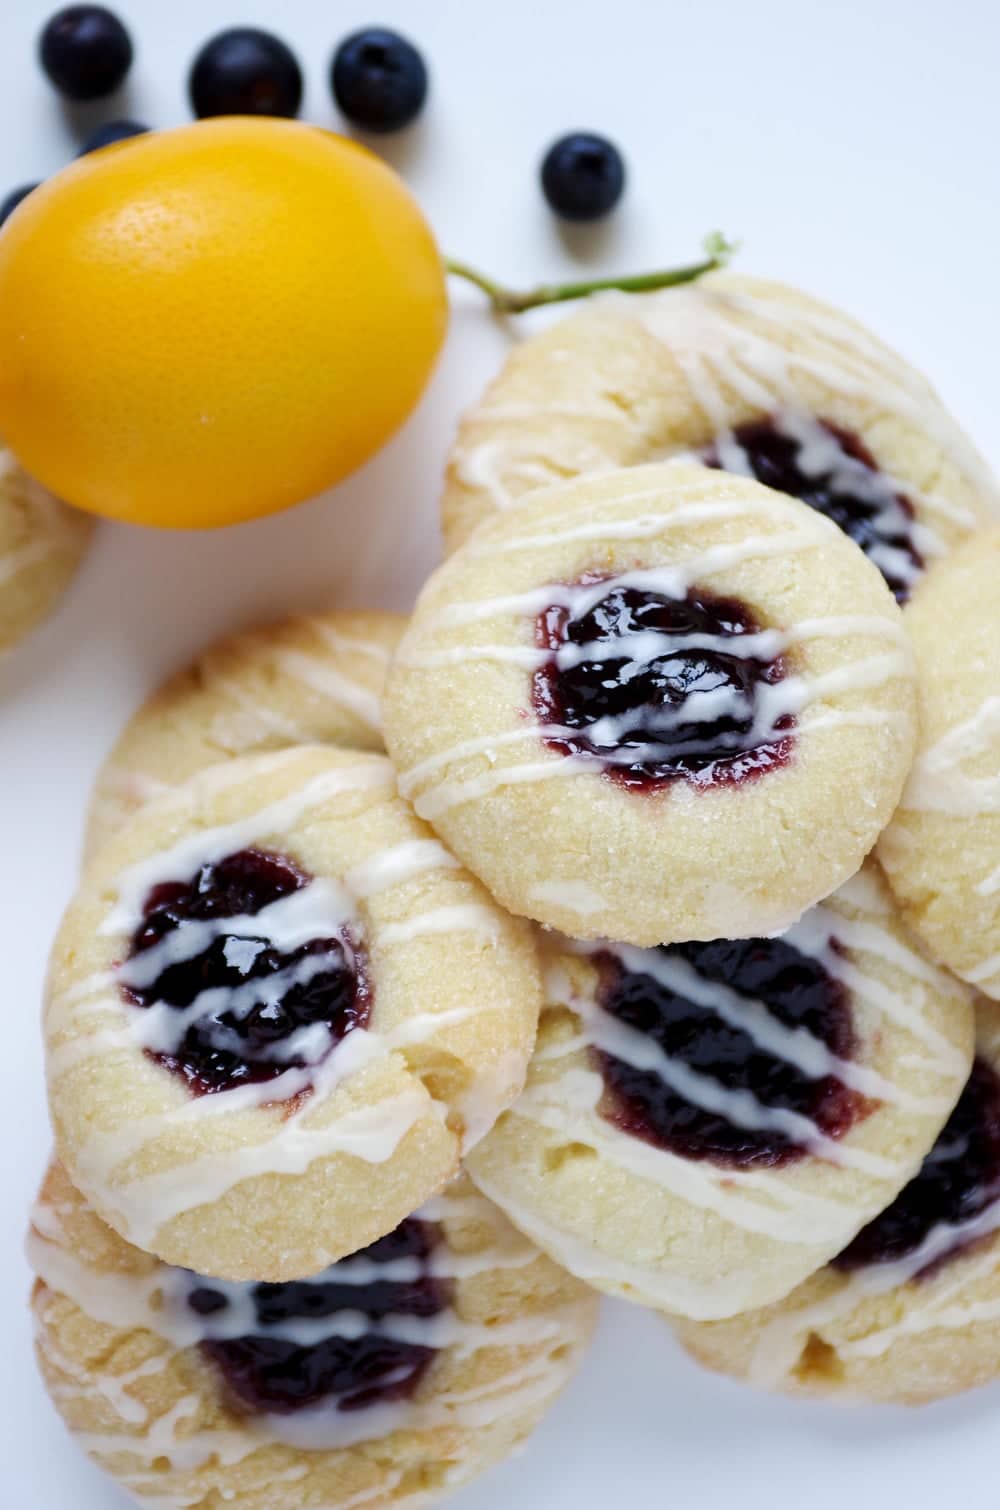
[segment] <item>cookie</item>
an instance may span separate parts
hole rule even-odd
[[[91,857],[112,832],[145,801],[210,766],[238,755],[310,743],[382,752],[381,698],[388,662],[406,622],[404,616],[378,612],[335,611],[325,614],[296,617],[222,639],[159,688],[128,722],[97,776],[88,816],[85,850]]]
[[[781,1298],[840,1250],[911,1178],[950,1114],[968,1075],[973,1049],[973,1011],[963,987],[918,954],[897,920],[876,866],[871,865],[779,938],[678,945],[653,950],[551,939],[538,1044],[524,1093],[469,1158],[470,1175],[527,1235],[577,1276],[610,1293],[697,1320],[723,1318]]]
[[[595,1320],[596,1297],[533,1249],[466,1181],[458,1183],[369,1249],[308,1280],[278,1286],[222,1283],[165,1265],[126,1243],[103,1223],[55,1164],[43,1184],[28,1252],[38,1277],[33,1296],[38,1360],[48,1389],[66,1424],[94,1461],[144,1504],[206,1510],[231,1502],[247,1510],[332,1510],[423,1505],[506,1457],[529,1434],[580,1362]]]
[[[835,520],[874,560],[901,601],[926,566],[1000,510],[997,484],[925,379],[846,315],[790,287],[721,272],[688,286],[642,295],[613,294],[589,300],[572,315],[515,347],[501,373],[462,424],[449,466],[442,508],[447,545],[454,549],[482,519],[517,502],[523,494],[552,480],[694,452],[714,466],[753,477],[803,500]]]
[[[75,575],[88,546],[94,529],[94,519],[64,504],[21,468],[10,451],[0,445],[0,653],[9,649],[50,614]]]
[[[907,920],[939,961],[992,998],[1000,998],[1000,603],[996,594],[1000,572],[1000,529],[976,537],[925,578],[904,617],[917,656],[921,735],[916,758],[898,810],[879,843],[878,854]]]
[[[386,738],[406,796],[507,908],[576,937],[607,937],[640,945],[776,933],[856,871],[895,809],[911,759],[916,730],[912,659],[899,611],[878,571],[826,517],[751,480],[700,467],[665,463],[554,485],[489,521],[430,578],[401,642],[385,689]]]
[[[308,746],[217,765],[143,808],[101,849],[66,914],[52,956],[45,1021],[49,1094],[59,1153],[72,1179],[122,1237],[172,1263],[232,1279],[288,1280],[311,1274],[386,1233],[455,1174],[461,1152],[485,1132],[521,1087],[536,1028],[541,986],[531,931],[501,912],[396,794],[393,769],[383,756]]]
[[[684,1347],[704,1365],[763,1387],[794,1394],[918,1405],[982,1385],[1000,1375],[1000,1008],[982,998],[977,1013],[977,1054],[972,1073],[955,1110],[914,1181],[829,1264],[779,1304],[720,1323],[675,1323]]]

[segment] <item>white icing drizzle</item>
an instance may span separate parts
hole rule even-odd
[[[691,525],[740,519],[758,520],[763,517],[784,518],[787,512],[769,499],[705,499],[703,485],[677,485],[673,492],[674,505],[666,518],[662,513],[634,514],[624,519],[590,521],[573,526],[533,532],[505,540],[503,553],[542,549],[569,543],[600,542],[607,540],[642,540],[654,538]],[[616,495],[616,502],[623,505],[656,503],[661,491],[644,485],[634,490],[624,489]],[[475,557],[492,556],[498,552],[494,542],[473,538],[466,548],[468,555]]]
[[[460,862],[436,839],[412,839],[384,849],[352,868],[345,874],[344,883],[350,894],[360,901],[405,883],[415,877],[432,871],[461,869]]]
[[[392,652],[380,643],[339,631],[320,615],[299,620],[304,633],[312,632],[342,664],[305,649],[285,648],[268,628],[250,632],[218,648],[224,651],[244,646],[256,666],[273,665],[285,678],[297,681],[339,708],[343,708],[376,733],[382,732],[381,696],[350,675],[350,660],[360,655],[387,667]],[[278,710],[228,669],[229,659],[212,648],[196,662],[201,685],[225,703],[210,723],[209,737],[224,750],[250,750],[269,734],[292,744],[310,744],[318,738],[315,725]],[[106,832],[120,824],[122,807],[135,808],[171,787],[172,783],[150,777],[145,772],[115,762],[106,764],[100,775],[93,811],[94,828]]]
[[[988,696],[973,715],[951,728],[929,748],[918,755],[905,788],[901,804],[904,809],[942,813],[953,817],[972,818],[1000,811],[1000,696]],[[973,776],[965,773],[961,766],[986,755],[996,758],[997,770],[993,775]]]
[[[129,1431],[80,1433],[86,1449],[100,1459],[126,1453],[140,1462],[124,1476],[132,1492],[143,1494],[145,1466],[165,1457],[174,1472],[189,1472],[214,1459],[222,1466],[233,1466],[268,1444],[291,1446],[309,1452],[331,1451],[384,1438],[397,1431],[432,1431],[440,1427],[475,1430],[512,1416],[538,1413],[566,1381],[576,1365],[586,1332],[586,1307],[570,1302],[541,1313],[485,1324],[463,1319],[451,1303],[429,1318],[396,1313],[376,1319],[361,1311],[338,1311],[326,1317],[291,1317],[266,1325],[257,1319],[252,1284],[236,1285],[209,1279],[205,1285],[226,1297],[226,1308],[203,1318],[185,1303],[193,1280],[184,1272],[156,1263],[147,1274],[97,1270],[76,1256],[57,1212],[44,1205],[37,1208],[28,1244],[29,1260],[53,1297],[66,1297],[91,1320],[120,1330],[142,1330],[167,1345],[136,1367],[121,1373],[81,1368],[62,1355],[47,1327],[52,1300],[39,1303],[39,1343],[51,1365],[66,1377],[53,1391],[57,1398],[82,1397],[93,1391],[103,1396]],[[262,1334],[308,1348],[331,1338],[376,1335],[433,1348],[455,1360],[487,1350],[504,1364],[497,1379],[465,1389],[419,1388],[414,1397],[340,1413],[333,1398],[290,1415],[252,1414],[234,1428],[182,1429],[205,1409],[201,1395],[188,1394],[155,1420],[128,1387],[166,1368],[176,1353],[209,1338],[221,1340]],[[315,1280],[362,1286],[377,1280],[406,1283],[426,1275],[458,1281],[495,1271],[524,1269],[542,1257],[518,1232],[497,1230],[496,1216],[477,1193],[446,1191],[415,1214],[429,1222],[461,1216],[488,1220],[496,1235],[493,1244],[469,1253],[440,1241],[424,1259],[402,1258],[379,1264],[362,1254],[343,1260]],[[279,1480],[291,1482],[308,1475],[308,1465],[295,1464]],[[162,1485],[152,1484],[159,1503],[181,1505],[184,1499],[162,1500]]]
[[[220,755],[250,749],[273,735],[278,743],[301,744],[310,742],[313,736],[304,722],[261,701],[236,676],[228,677],[216,670],[211,678],[215,695],[224,697],[230,706],[224,706],[212,717],[209,727],[210,738],[219,748]]]
[[[794,1297],[775,1316],[761,1323],[749,1368],[750,1380],[764,1388],[776,1388],[792,1373],[810,1333],[840,1326],[869,1302],[906,1286],[906,1300],[903,1309],[893,1307],[877,1325],[862,1329],[856,1337],[837,1338],[837,1350],[843,1359],[882,1357],[900,1337],[940,1330],[955,1330],[1000,1317],[1000,1299],[973,1300],[965,1293],[997,1273],[1000,1263],[1000,1247],[992,1241],[984,1253],[960,1254],[954,1267],[915,1286],[912,1282],[921,1271],[963,1245],[994,1235],[1000,1228],[1000,1201],[995,1201],[966,1222],[937,1224],[913,1252],[894,1262],[874,1264],[847,1275],[837,1275],[836,1287],[819,1300],[794,1305]]]
[[[205,919],[189,918],[151,947],[123,962],[117,969],[118,980],[128,988],[139,990],[153,986],[166,969],[198,957],[220,936],[250,941],[264,939],[279,952],[294,951],[318,936],[333,934],[358,922],[352,900],[344,887],[329,877],[320,877],[250,914],[221,916]],[[238,990],[251,995],[266,984],[263,979],[232,990],[238,1002]],[[204,1015],[204,1009],[195,1010],[202,998],[198,997],[188,1010],[194,1016]],[[239,964],[239,952],[235,945],[228,957],[233,964]],[[101,927],[106,934],[112,931],[106,924]]]
[[[771,418],[775,432],[796,444],[796,466],[806,477],[821,478],[828,475],[831,490],[849,495],[874,510],[870,521],[874,536],[865,547],[865,552],[884,575],[910,589],[922,573],[912,554],[889,543],[889,536],[909,538],[919,555],[939,556],[945,553],[942,540],[924,524],[917,524],[899,498],[907,490],[880,468],[875,472],[845,450],[837,436],[811,415],[798,410],[781,409]],[[734,432],[726,430],[717,447],[726,470],[753,478],[755,474],[749,457]]]
[[[589,882],[580,880],[562,882],[544,881],[532,885],[529,895],[531,900],[542,903],[550,902],[571,910],[584,917],[606,908],[608,904],[606,897]]]
[[[641,507],[662,497],[662,489],[642,482],[619,498],[595,502],[593,519],[543,530],[513,542],[513,549],[567,545],[593,538],[642,539],[701,521],[746,517],[749,534],[705,547],[673,565],[631,568],[595,581],[552,583],[480,599],[447,603],[420,619],[420,634],[399,652],[399,663],[419,669],[484,662],[531,672],[551,662],[564,671],[583,660],[609,661],[625,655],[638,665],[688,649],[771,660],[813,640],[835,639],[853,642],[854,658],[821,674],[789,674],[773,684],[759,682],[751,700],[734,686],[691,691],[680,708],[657,710],[648,744],[614,748],[633,721],[628,714],[606,718],[578,732],[539,723],[472,737],[429,755],[400,774],[400,789],[427,821],[506,786],[593,772],[615,762],[655,761],[673,752],[669,736],[676,725],[728,717],[753,723],[739,747],[756,747],[781,738],[779,726],[787,717],[803,717],[802,734],[827,733],[849,724],[875,723],[889,727],[910,722],[905,711],[839,705],[912,675],[912,653],[900,623],[886,614],[831,615],[754,633],[673,635],[654,631],[578,646],[565,641],[554,652],[538,646],[523,631],[541,613],[556,606],[578,621],[612,592],[633,589],[680,600],[700,581],[746,561],[823,548],[837,528],[823,516],[811,512],[793,529],[781,528],[788,506],[775,500],[750,509],[744,501],[708,496],[705,480],[678,485],[676,507],[657,514]],[[574,738],[605,747],[598,757],[581,750],[567,756],[549,747],[541,758],[498,764],[497,751],[520,744]],[[461,644],[438,644],[440,632],[512,621],[515,633]],[[437,779],[456,762],[484,755],[491,768],[464,779]],[[477,554],[507,553],[509,542],[486,538],[469,546]],[[772,533],[753,533],[753,525],[773,515],[776,526]]]
[[[813,676],[787,675],[774,684],[759,683],[751,703],[733,686],[689,694],[680,708],[656,711],[653,731],[664,736],[663,746],[654,738],[642,745],[614,746],[630,725],[630,715],[606,716],[581,731],[540,723],[470,738],[429,756],[400,774],[399,786],[423,818],[432,821],[450,809],[489,794],[502,786],[597,770],[607,764],[653,761],[670,753],[669,733],[676,725],[729,717],[753,720],[744,741],[752,748],[781,738],[780,721],[859,692],[876,689],[911,674],[912,656],[900,625],[887,617],[833,615],[803,622],[786,631],[770,630],[748,635],[698,634],[674,636],[654,631],[582,646],[566,643],[553,652],[529,647],[492,644],[409,651],[404,659],[415,668],[492,659],[534,669],[553,661],[562,669],[582,660],[609,661],[625,655],[638,664],[688,649],[706,649],[720,654],[773,659],[795,646],[816,639],[838,638],[890,642],[892,650],[859,656],[847,664]],[[626,572],[600,583],[572,586],[560,584],[482,603],[453,605],[442,611],[442,619],[474,609],[476,618],[539,610],[548,604],[561,604],[578,618],[608,593],[620,588],[637,587],[678,597],[687,592],[687,567]],[[545,759],[497,767],[467,780],[433,780],[457,761],[483,755],[493,764],[497,750],[520,744],[584,737],[591,743],[609,747],[596,757],[583,750],[568,756],[549,750]],[[804,721],[803,732],[827,730],[858,721],[893,722],[881,709],[826,708]],[[896,721],[908,721],[907,714],[899,713]]]
[[[367,1107],[335,1113],[329,1101],[346,1080],[414,1045],[500,1007],[489,996],[473,1004],[410,1015],[390,1029],[353,1028],[335,1045],[332,1028],[321,1021],[298,1029],[255,1055],[289,1066],[272,1078],[193,1098],[179,1088],[162,1112],[103,1129],[93,1127],[75,1150],[76,1175],[134,1243],[151,1250],[161,1229],[178,1214],[217,1200],[243,1180],[270,1173],[303,1174],[315,1160],[342,1153],[376,1164],[391,1158],[414,1126],[429,1117],[461,1122],[466,1148],[484,1134],[520,1088],[524,1057],[498,1051],[486,1066],[470,1066],[469,1082],[451,1113],[418,1082]],[[248,915],[188,921],[122,964],[77,983],[49,1002],[54,1028],[47,1059],[51,1084],[98,1056],[147,1049],[165,1055],[177,1053],[188,1027],[213,1017],[213,1043],[240,1053],[241,1037],[217,1021],[222,1012],[241,1018],[323,972],[352,964],[355,941],[366,941],[360,907],[369,899],[432,874],[452,874],[459,864],[437,840],[416,838],[386,846],[347,872],[340,882],[324,876]],[[136,928],[149,890],[170,881],[187,881],[202,867],[288,828],[341,791],[394,786],[392,766],[369,757],[364,766],[330,771],[239,822],[193,833],[118,877],[116,901],[100,930],[109,937]],[[141,1010],[127,1006],[119,987],[148,990],[170,966],[196,957],[223,935],[230,960],[243,947],[251,963],[261,942],[286,955],[317,939],[331,939],[331,946],[239,986],[204,989],[183,1009],[157,1001]],[[473,900],[434,905],[429,899],[414,916],[379,926],[372,941],[379,950],[407,947],[418,938],[471,933],[498,947],[506,926],[495,907]],[[133,1174],[128,1163],[170,1133],[212,1117],[225,1119],[218,1147],[194,1160],[142,1175]],[[246,1112],[288,1102],[307,1089],[312,1094],[261,1124],[255,1137],[232,1137],[228,1123]],[[210,779],[224,784],[231,779],[224,767]],[[284,753],[267,758],[277,764],[292,757]]]
[[[332,702],[346,708],[371,729],[380,732],[382,727],[381,697],[350,678],[327,661],[303,651],[289,649],[274,652],[272,659],[279,671],[326,697]]]
[[[865,400],[877,414],[896,415],[932,439],[989,503],[1000,509],[996,485],[984,463],[926,382],[844,316],[794,301],[731,289],[711,281],[647,296],[606,294],[594,305],[642,325],[669,350],[685,378],[690,397],[701,411],[727,470],[747,471],[746,459],[731,432],[731,392],[760,416],[782,414],[786,427],[806,422],[800,466],[824,472],[834,460],[839,473],[850,459],[829,454],[830,439],[810,417],[803,380],[812,380],[836,397]],[[596,423],[626,427],[644,453],[634,460],[653,460],[655,448],[643,413],[620,403],[542,399],[528,410],[498,396],[475,411],[473,437],[457,447],[452,461],[458,482],[485,496],[498,511],[511,507],[526,490],[562,476],[598,472],[620,462],[620,453],[606,445],[598,430],[587,442],[582,427]],[[965,531],[976,527],[973,512],[880,468],[884,485],[878,499],[892,523],[897,521],[888,494],[903,493],[917,512],[916,542],[922,555],[941,555],[944,546],[932,523],[938,519]],[[562,442],[560,430],[490,433],[497,424],[515,427],[530,417],[536,426],[548,417],[581,421]],[[909,581],[913,563],[893,558],[892,566]],[[865,485],[850,466],[852,489]],[[802,351],[802,335],[809,337],[809,350]],[[488,438],[474,438],[481,425]],[[686,450],[683,442],[665,452]]]
[[[387,666],[392,658],[392,651],[385,644],[346,632],[333,626],[327,619],[321,616],[311,618],[306,621],[324,643],[333,651],[348,655],[363,655]]]
[[[889,907],[870,876],[863,874],[841,890],[840,901],[866,911],[860,918],[823,904],[782,936],[805,955],[815,958],[856,997],[909,1032],[931,1052],[919,1067],[942,1077],[941,1094],[916,1094],[865,1064],[840,1058],[806,1028],[788,1028],[763,1003],[731,987],[705,980],[688,960],[672,952],[599,942],[586,944],[554,937],[547,945],[546,1002],[573,1013],[575,1029],[545,1041],[535,1055],[527,1089],[505,1116],[557,1133],[561,1143],[587,1146],[610,1164],[732,1224],[780,1243],[838,1252],[871,1214],[870,1189],[852,1200],[816,1194],[776,1169],[730,1168],[684,1157],[629,1135],[600,1114],[606,1083],[596,1067],[580,1062],[580,1052],[593,1047],[660,1078],[691,1103],[738,1126],[782,1132],[816,1158],[861,1173],[892,1193],[901,1188],[912,1167],[874,1153],[849,1132],[844,1140],[827,1137],[810,1118],[784,1113],[667,1055],[654,1040],[619,1021],[573,985],[565,955],[615,954],[629,972],[646,974],[750,1035],[758,1051],[792,1064],[810,1079],[833,1078],[867,1099],[900,1107],[921,1118],[945,1117],[952,1107],[954,1075],[967,1073],[967,1060],[925,1017],[928,987],[955,988],[883,925]],[[667,1264],[629,1265],[597,1243],[586,1242],[518,1194],[517,1184],[475,1158],[471,1166],[477,1182],[525,1232],[579,1277],[633,1298],[700,1320],[730,1316],[752,1304],[752,1286],[742,1271],[699,1281]],[[865,953],[903,973],[906,984],[890,991],[862,965]]]
[[[985,696],[973,714],[952,725],[927,748],[918,753],[905,787],[897,817],[881,838],[879,854],[890,875],[916,840],[907,823],[907,814],[930,814],[941,820],[950,820],[958,832],[1000,815],[1000,695]],[[991,995],[1000,994],[1000,950],[995,949],[997,897],[1000,893],[1000,864],[976,882],[968,877],[970,905],[977,895],[995,912],[965,930],[965,947],[980,943],[970,962],[954,969],[961,978]],[[967,767],[978,764],[981,773],[975,774]]]
[[[921,1114],[937,1109],[946,1114],[951,1108],[951,1097],[929,1099],[911,1094],[871,1068],[834,1054],[824,1042],[803,1027],[789,1028],[763,1002],[743,994],[720,981],[709,981],[681,954],[626,945],[570,944],[570,949],[584,953],[608,952],[618,957],[628,973],[648,975],[660,985],[715,1014],[728,1025],[749,1034],[758,1050],[793,1066],[810,1079],[833,1078],[861,1096],[898,1105]],[[589,1041],[627,1062],[635,1062],[601,1040],[611,1031],[608,1015],[592,1000],[569,995],[563,972],[556,966],[549,974],[549,999],[568,1004],[590,1030]],[[817,908],[826,914],[823,928],[812,933],[801,952],[816,958],[827,971],[836,952],[829,946],[837,935],[841,915]],[[794,926],[783,937],[797,948]],[[611,1019],[616,1028],[625,1027]]]
[[[480,933],[494,942],[499,938],[502,925],[500,915],[494,907],[479,903],[463,903],[431,909],[408,921],[383,925],[380,934],[382,944],[401,944],[432,935],[466,932]]]
[[[590,1000],[575,997],[571,1005],[583,1023],[588,1044],[636,1069],[654,1075],[679,1096],[701,1110],[716,1114],[733,1126],[752,1131],[773,1132],[798,1145],[814,1157],[880,1177],[893,1178],[899,1175],[899,1165],[865,1150],[853,1148],[825,1135],[812,1119],[786,1109],[769,1107],[751,1092],[727,1087],[722,1081],[693,1069],[682,1060],[668,1056],[650,1036],[622,1023]],[[757,1047],[767,1048],[757,1033],[758,1024],[751,1012],[741,1026],[750,1033]],[[819,1041],[806,1034],[812,1045],[821,1046]],[[751,1003],[765,1013],[762,1003]]]

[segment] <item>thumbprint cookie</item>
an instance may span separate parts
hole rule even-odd
[[[1000,510],[997,488],[985,465],[926,380],[854,320],[805,294],[779,284],[722,272],[682,287],[641,295],[613,294],[592,299],[551,328],[517,346],[478,406],[464,420],[451,458],[443,504],[446,539],[454,549],[483,518],[510,507],[532,488],[563,478],[687,454],[795,496],[833,520],[869,555],[901,602],[927,565]]]
[[[547,938],[544,1011],[526,1090],[469,1158],[470,1175],[528,1236],[579,1277],[611,1293],[696,1320],[724,1318],[783,1297],[842,1249],[912,1178],[951,1113],[968,1075],[973,1051],[973,1012],[965,988],[922,958],[900,925],[876,866],[871,865],[779,937],[643,948]]]
[[[710,1367],[765,1388],[791,1393],[918,1405],[982,1385],[1000,1374],[1000,1007],[981,997],[977,1009],[977,1055],[963,1095],[916,1176],[887,1208],[864,1227],[832,1262],[776,1305],[719,1323],[675,1323],[680,1340],[693,1356]]]
[[[309,746],[217,765],[141,809],[101,850],[67,911],[52,954],[46,1012],[47,1074],[57,1145],[70,1177],[121,1236],[167,1261],[226,1278],[280,1281],[310,1275],[383,1235],[456,1174],[459,1158],[520,1091],[533,1042],[541,992],[536,950],[527,926],[503,913],[397,795],[393,770],[385,757]]]
[[[386,738],[405,794],[506,908],[576,937],[607,937],[642,945],[776,933],[855,873],[891,816],[908,770],[915,739],[915,693],[911,654],[898,606],[872,562],[823,515],[752,480],[701,467],[665,463],[556,484],[484,524],[426,585],[390,669],[386,692]]]
[[[88,816],[86,850],[89,856],[142,803],[202,770],[235,756],[311,743],[382,752],[381,697],[389,659],[406,623],[404,616],[377,612],[338,611],[298,617],[227,637],[210,647],[185,669],[175,674],[142,705],[125,727],[98,774]]]
[[[21,468],[9,450],[0,444],[0,654],[10,649],[51,612],[77,572],[93,534],[94,518],[64,504]]]
[[[94,1461],[144,1505],[210,1510],[230,1502],[246,1510],[382,1510],[426,1505],[505,1457],[529,1434],[577,1367],[592,1331],[597,1297],[537,1252],[465,1180],[453,1185],[372,1245],[307,1279],[279,1284],[220,1281],[165,1264],[125,1242],[97,1216],[56,1164],[45,1179],[29,1240],[29,1257],[38,1277],[33,1296],[38,1361],[50,1395],[69,1429]]]
[[[878,854],[908,922],[942,963],[992,998],[1000,998],[1000,597],[1000,531],[991,531],[966,544],[922,582],[904,616],[917,659],[921,735],[916,757],[897,812],[879,844]]]

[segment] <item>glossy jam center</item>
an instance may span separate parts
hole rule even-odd
[[[771,488],[798,498],[836,523],[878,566],[898,601],[905,602],[925,563],[916,543],[913,506],[879,469],[871,453],[857,435],[810,415],[784,412],[738,427],[728,438],[707,449],[702,457],[708,466],[747,473]]]
[[[785,1165],[808,1152],[812,1139],[841,1137],[865,1108],[860,1098],[831,1073],[809,1074],[790,1057],[780,1057],[772,1045],[785,1029],[817,1041],[825,1070],[831,1058],[850,1060],[855,1046],[848,994],[819,961],[780,938],[667,945],[653,950],[599,953],[595,958],[602,979],[597,1003],[610,1015],[662,1050],[662,1068],[642,1068],[602,1050],[593,1050],[605,1082],[601,1113],[625,1132],[682,1157],[736,1167]]]
[[[301,938],[302,930],[291,917],[292,898],[305,895],[312,879],[285,857],[247,848],[200,868],[191,881],[160,884],[149,893],[120,976],[127,999],[139,1008],[157,1010],[146,1049],[159,1062],[185,1078],[193,1093],[202,1094],[275,1079],[286,1071],[317,1064],[348,1031],[366,1023],[371,1006],[363,956],[348,930],[331,917],[332,933]],[[280,931],[272,907],[284,902],[286,915]],[[275,941],[277,931],[296,938],[293,948]],[[227,931],[226,919],[241,920]],[[248,921],[260,917],[259,929]]]
[[[834,1261],[834,1266],[847,1273],[871,1265],[901,1261],[918,1252],[935,1230],[970,1223],[1000,1197],[1000,1079],[984,1060],[977,1059],[964,1092],[916,1177],[904,1189],[894,1202],[862,1231]],[[927,1275],[938,1267],[941,1261],[976,1239],[969,1233],[957,1232],[952,1242],[945,1239],[918,1273]]]
[[[441,1241],[436,1225],[411,1217],[387,1237],[311,1279],[283,1284],[222,1284],[192,1275],[186,1305],[200,1318],[205,1335],[200,1347],[221,1373],[237,1406],[248,1412],[286,1414],[325,1403],[338,1411],[355,1411],[374,1404],[406,1399],[414,1392],[438,1349],[431,1340],[418,1340],[423,1326],[448,1308],[451,1294],[450,1282],[431,1275],[428,1258]],[[380,1267],[386,1267],[387,1278],[377,1276]]]
[[[763,635],[746,605],[693,588],[679,598],[624,585],[601,590],[600,579],[585,579],[568,590],[567,599],[542,612],[536,624],[536,642],[552,654],[533,675],[533,710],[547,729],[546,744],[562,753],[595,757],[607,777],[630,788],[653,789],[681,778],[701,786],[737,783],[786,763],[792,751],[794,718],[782,698],[785,666],[774,635]]]

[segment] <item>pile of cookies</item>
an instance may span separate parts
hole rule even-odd
[[[106,760],[91,803],[84,872],[53,947],[44,1022],[56,1149],[30,1234],[40,1364],[57,1408],[94,1458],[146,1505],[326,1510],[425,1503],[508,1454],[537,1422],[583,1356],[600,1290],[660,1311],[686,1349],[711,1367],[786,1391],[916,1403],[984,1382],[1000,1370],[1000,739],[1000,494],[927,383],[845,316],[788,289],[719,273],[687,289],[599,298],[519,347],[459,433],[444,492],[447,555],[409,618],[336,612],[267,627],[217,644],[140,708]]]

